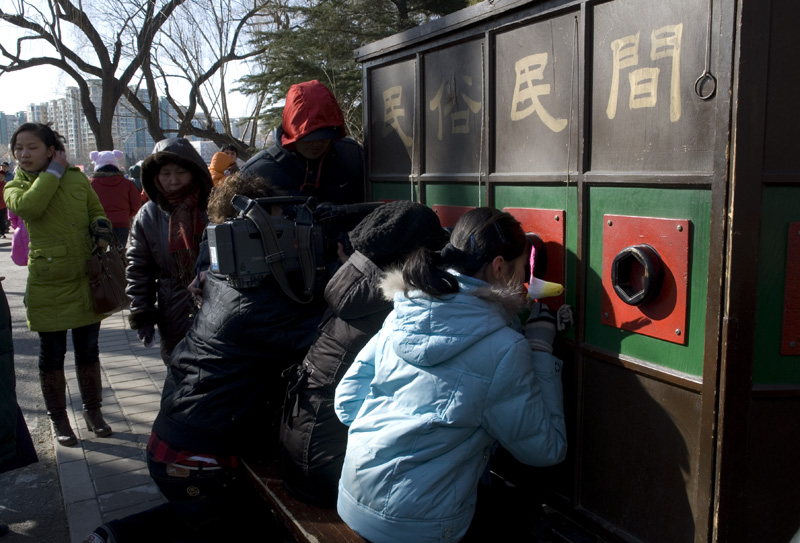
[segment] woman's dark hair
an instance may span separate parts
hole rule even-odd
[[[207,213],[210,221],[215,224],[219,224],[238,215],[238,211],[234,208],[231,202],[234,195],[243,195],[252,199],[259,198],[279,196],[279,191],[263,178],[256,176],[247,176],[238,172],[225,178],[211,193],[208,203]]]
[[[10,147],[13,153],[18,134],[25,132],[32,132],[48,147],[52,146],[59,151],[66,151],[65,144],[66,139],[51,128],[50,123],[46,124],[38,123],[22,123],[15,131],[10,140]]]
[[[508,213],[487,207],[472,209],[459,219],[450,236],[449,242],[441,252],[434,252],[427,249],[420,249],[410,255],[403,267],[403,278],[407,286],[421,290],[427,294],[434,297],[457,293],[459,289],[457,278],[445,270],[452,269],[464,275],[473,276],[478,273],[497,256],[502,256],[506,261],[518,258],[528,248],[528,243],[520,223]]]

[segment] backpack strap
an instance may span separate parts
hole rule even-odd
[[[301,269],[304,280],[305,295],[313,296],[316,277],[316,272],[315,259],[311,242],[313,223],[313,215],[310,209],[305,205],[299,208],[295,222],[295,240],[298,250],[298,255]]]
[[[290,153],[274,144],[266,150],[269,155],[272,156],[273,160],[293,178],[298,178],[305,182],[306,172],[305,168],[300,166],[290,155]]]
[[[253,221],[260,233],[265,255],[271,271],[275,277],[284,293],[297,303],[304,304],[310,303],[313,299],[313,291],[307,288],[307,293],[310,292],[308,299],[302,300],[294,293],[288,280],[283,264],[285,257],[285,253],[281,251],[278,243],[277,236],[270,217],[260,205],[251,205],[245,216]],[[306,275],[305,265],[303,265],[304,280]],[[313,263],[313,254],[311,257]],[[301,263],[303,259],[301,255]]]

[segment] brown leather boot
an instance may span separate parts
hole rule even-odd
[[[112,431],[110,427],[104,420],[100,409],[102,402],[102,389],[100,369],[99,363],[83,366],[76,366],[76,370],[79,388],[81,394],[83,405],[83,414],[88,430],[93,432],[99,437],[103,437],[111,435]]]
[[[66,382],[63,370],[39,371],[40,383],[44,400],[48,415],[52,422],[57,441],[60,445],[71,446],[77,444],[77,438],[70,425],[66,410]]]

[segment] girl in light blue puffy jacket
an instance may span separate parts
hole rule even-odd
[[[544,467],[563,461],[567,449],[560,376],[561,362],[551,354],[556,324],[545,308],[536,303],[523,335],[511,325],[524,300],[523,282],[527,277],[530,248],[520,224],[509,214],[490,208],[479,208],[466,213],[456,224],[449,242],[439,254],[423,249],[410,256],[402,270],[387,276],[382,287],[393,300],[394,308],[380,331],[359,354],[337,388],[335,406],[338,417],[349,427],[347,449],[339,488],[338,511],[345,523],[370,542],[453,542],[462,540],[474,515],[479,480],[497,441],[523,463]]]

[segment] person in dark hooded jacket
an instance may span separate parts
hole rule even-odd
[[[190,328],[196,311],[193,299],[187,288],[194,276],[200,241],[207,223],[206,206],[213,182],[207,167],[199,154],[186,138],[169,138],[157,143],[152,154],[142,164],[142,183],[149,200],[138,212],[132,224],[127,255],[129,263],[126,271],[127,285],[126,291],[131,301],[129,322],[146,346],[154,342],[155,326],[159,329],[162,360],[167,364],[172,351]]]
[[[346,137],[343,114],[333,93],[316,79],[291,86],[287,94],[281,125],[275,130],[273,146],[254,155],[241,169],[243,174],[261,176],[287,195],[299,195],[315,196],[319,202],[330,202],[338,205],[365,202],[365,185],[363,150],[355,140]]]
[[[305,501],[329,507],[336,506],[337,487],[346,448],[347,427],[337,419],[333,406],[335,388],[357,354],[380,329],[393,304],[383,297],[379,284],[384,270],[401,264],[409,253],[422,246],[437,251],[446,243],[446,234],[433,210],[421,204],[409,201],[395,201],[386,204],[371,213],[349,233],[354,252],[333,277],[325,289],[325,299],[329,306],[318,330],[316,339],[302,363],[294,368],[288,389],[280,434],[280,459],[284,483],[293,494]]]

